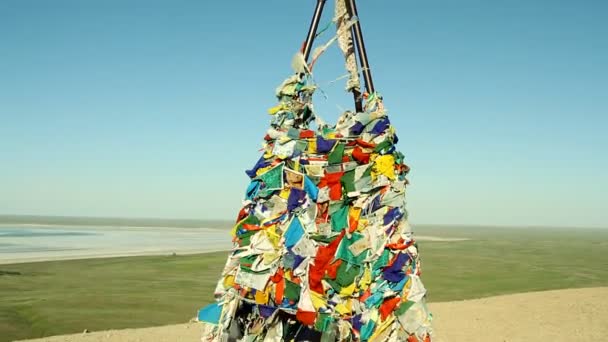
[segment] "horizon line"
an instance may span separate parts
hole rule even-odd
[[[224,223],[232,225],[236,223],[234,220],[226,218],[186,218],[148,217],[134,216],[130,217],[124,216],[81,216],[59,215],[20,214],[0,214],[0,224],[12,223],[27,224],[41,224],[49,222],[26,222],[25,219],[33,219],[42,220],[46,219],[53,220],[61,219],[74,220],[80,219],[81,220],[87,219],[92,220],[118,220],[135,221],[142,220],[162,222],[172,221],[186,223],[205,222],[214,221],[220,223]],[[416,226],[449,227],[488,228],[511,228],[524,229],[528,228],[533,229],[551,228],[564,229],[608,229],[608,226],[583,226],[541,225],[530,224],[518,225],[493,224],[475,223],[413,223],[409,223]],[[20,222],[2,222],[3,219],[16,219]],[[63,222],[59,224],[71,225],[69,222]]]

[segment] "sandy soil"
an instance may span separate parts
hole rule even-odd
[[[605,341],[608,335],[608,288],[587,288],[518,294],[457,302],[435,303],[430,305],[435,317],[434,326],[436,331],[435,342],[490,342],[549,341],[553,342],[592,341]],[[29,341],[64,342],[90,342],[99,341],[122,342],[156,342],[199,341],[200,329],[196,323],[150,328],[96,332],[40,339]]]

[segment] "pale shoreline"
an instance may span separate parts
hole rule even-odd
[[[10,264],[62,260],[140,256],[149,255],[195,254],[219,251],[228,251],[232,246],[230,235],[227,230],[206,227],[194,228],[160,227],[84,226],[43,225],[33,224],[22,225],[9,224],[0,226],[0,241],[5,246],[0,246],[0,264]],[[21,229],[33,231],[21,235],[10,234]],[[3,228],[9,229],[8,234],[3,236],[2,232]]]
[[[88,225],[68,226],[52,224],[0,224],[0,236],[5,246],[4,251],[0,248],[0,265],[49,261],[120,257],[178,255],[198,254],[228,251],[233,247],[228,229],[209,227],[188,228],[176,227],[113,226]],[[42,235],[36,236],[2,236],[2,228],[23,229],[34,229],[42,231]],[[457,238],[421,235],[415,235],[416,241],[429,242],[454,242],[470,240],[467,238]],[[75,236],[52,236],[56,231],[63,232],[73,232]],[[46,237],[44,231],[53,232]]]
[[[52,261],[76,260],[85,259],[98,259],[120,257],[155,256],[191,255],[198,254],[203,254],[219,252],[229,252],[231,248],[225,248],[213,249],[206,248],[193,250],[189,249],[180,250],[168,249],[140,250],[129,252],[113,251],[100,253],[81,253],[70,255],[68,251],[62,251],[63,255],[55,256],[46,251],[47,255],[40,256],[24,255],[23,257],[11,258],[0,258],[0,265]],[[420,236],[415,238],[417,241],[436,242],[457,242],[471,240],[467,238],[444,238],[432,236]]]
[[[213,231],[221,230],[228,231],[230,228],[214,227],[188,227],[166,226],[142,226],[120,225],[102,225],[82,224],[84,225],[76,224],[48,224],[26,223],[0,223],[0,228],[38,228],[74,229],[82,228],[85,229],[146,229],[179,229],[200,231],[201,230],[215,230]]]
[[[161,251],[156,250],[152,251],[122,252],[110,253],[112,252],[73,255],[51,256],[36,256],[7,259],[0,259],[0,265],[5,265],[40,262],[63,261],[75,260],[98,259],[126,257],[153,256],[164,256],[206,254],[220,252],[227,252],[231,249],[211,249],[207,250],[191,250],[175,251],[171,250]]]

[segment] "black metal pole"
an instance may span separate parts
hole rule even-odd
[[[304,44],[303,52],[305,61],[309,61],[308,60],[312,47],[316,34],[318,26],[326,0],[317,0],[317,2],[315,10],[309,29],[306,40]]]
[[[361,28],[360,22],[361,21],[357,20],[352,29],[354,38],[357,48],[360,62],[367,92],[370,94],[374,92],[374,87],[366,51]],[[347,10],[350,17],[357,17],[359,20],[355,0],[346,0],[347,6]]]

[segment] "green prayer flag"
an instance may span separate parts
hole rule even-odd
[[[241,235],[239,241],[239,246],[242,247],[250,245],[251,236],[253,235],[252,232],[247,233],[249,234]]]
[[[286,279],[285,281],[286,283],[284,295],[287,298],[291,301],[298,302],[300,296],[301,286],[297,284]]]
[[[338,232],[342,230],[343,229],[348,227],[348,206],[343,206],[341,209],[331,215],[331,223],[332,231]]]
[[[306,140],[298,140],[294,149],[296,155],[298,155],[308,150],[308,141]]]
[[[283,175],[284,163],[281,163],[260,175],[254,178],[263,181],[264,185],[263,190],[277,190],[283,188]]]
[[[315,323],[315,329],[319,331],[326,331],[326,330],[332,321],[332,316],[326,313],[319,313],[318,317]]]
[[[379,144],[374,148],[374,152],[378,153],[386,149],[389,149],[393,144],[391,141],[387,140],[385,140]]]
[[[365,250],[356,256],[353,254],[349,248],[351,245],[364,237],[362,234],[355,232],[349,238],[345,236],[342,240],[337,250],[336,254],[336,258],[342,259],[348,263],[356,265],[362,265],[364,260],[366,259],[369,253],[369,250]]]
[[[345,192],[352,192],[356,191],[355,182],[355,171],[353,168],[353,170],[345,172],[341,179],[341,182],[344,188]]]
[[[353,264],[350,264],[346,262],[342,262],[338,268],[337,274],[336,281],[340,286],[345,287],[350,286],[361,272],[361,267]]]
[[[381,255],[372,266],[372,269],[375,271],[386,266],[388,264],[390,257],[390,251],[386,248]]]
[[[333,149],[328,156],[328,162],[331,166],[333,164],[338,164],[342,163],[342,159],[344,154],[344,149],[345,147],[343,143],[337,143],[334,147]]]
[[[400,316],[406,312],[415,302],[411,301],[408,301],[404,303],[401,303],[399,307],[396,309],[394,313],[396,317]]]

